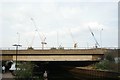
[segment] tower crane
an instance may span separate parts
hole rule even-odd
[[[70,30],[69,28],[69,30],[70,34],[74,43],[73,47],[76,48],[77,48],[77,44],[73,37],[72,32]]]
[[[44,45],[48,43],[45,42],[46,38],[43,34],[41,36],[40,33],[39,34],[38,29],[33,18],[31,18],[31,20],[33,23],[36,30],[37,31],[40,38],[41,39],[42,49],[44,49]]]
[[[96,38],[95,37],[95,36],[91,28],[88,26],[89,30],[95,41],[95,47],[98,48],[96,47],[100,46]]]
[[[41,41],[42,47],[42,49],[44,49],[44,45],[48,44],[45,42],[46,38],[43,33],[42,43]]]

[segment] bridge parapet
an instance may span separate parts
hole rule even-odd
[[[103,50],[99,49],[70,49],[68,50],[20,50],[19,49],[18,54],[103,54],[108,50],[102,49]],[[4,55],[5,54],[16,54],[16,50],[2,50],[2,54]]]
[[[20,61],[97,61],[99,57],[100,58],[101,58],[107,50],[101,49],[73,49],[75,50],[71,49],[67,50],[63,49],[65,50],[19,50],[17,55],[17,59]],[[2,50],[2,56],[3,60],[16,60],[16,50]]]

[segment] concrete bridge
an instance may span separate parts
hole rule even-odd
[[[30,49],[24,50],[19,50],[17,54],[16,56],[16,51],[17,50],[0,50],[1,54],[2,52],[2,57],[1,57],[3,61],[11,60],[16,61],[16,57],[17,55],[17,61],[99,61],[103,56],[107,50],[106,49],[102,49],[98,48],[99,49],[68,49],[58,50],[60,49],[52,50],[48,49],[50,50],[34,50]]]

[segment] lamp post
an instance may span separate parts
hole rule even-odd
[[[22,45],[16,44],[12,45],[16,47],[16,72],[17,70],[17,60],[18,48],[19,46],[23,46]]]
[[[102,35],[103,27],[100,31],[100,37],[101,49],[102,47]]]

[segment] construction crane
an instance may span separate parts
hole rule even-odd
[[[76,48],[77,48],[77,44],[73,37],[71,30],[69,28],[69,32],[74,43],[73,47]]]
[[[39,30],[38,32],[39,29],[37,27],[33,18],[31,18],[31,20],[33,23],[36,30],[37,31],[40,38],[41,39],[42,49],[44,49],[44,45],[48,44],[45,42],[46,38],[44,34],[40,35]]]
[[[48,44],[45,42],[46,38],[43,33],[42,43],[41,41],[42,47],[42,49],[44,49],[44,45]]]
[[[95,48],[99,48],[97,47],[100,46],[96,38],[95,37],[95,36],[91,28],[88,26],[89,30],[95,41]]]

